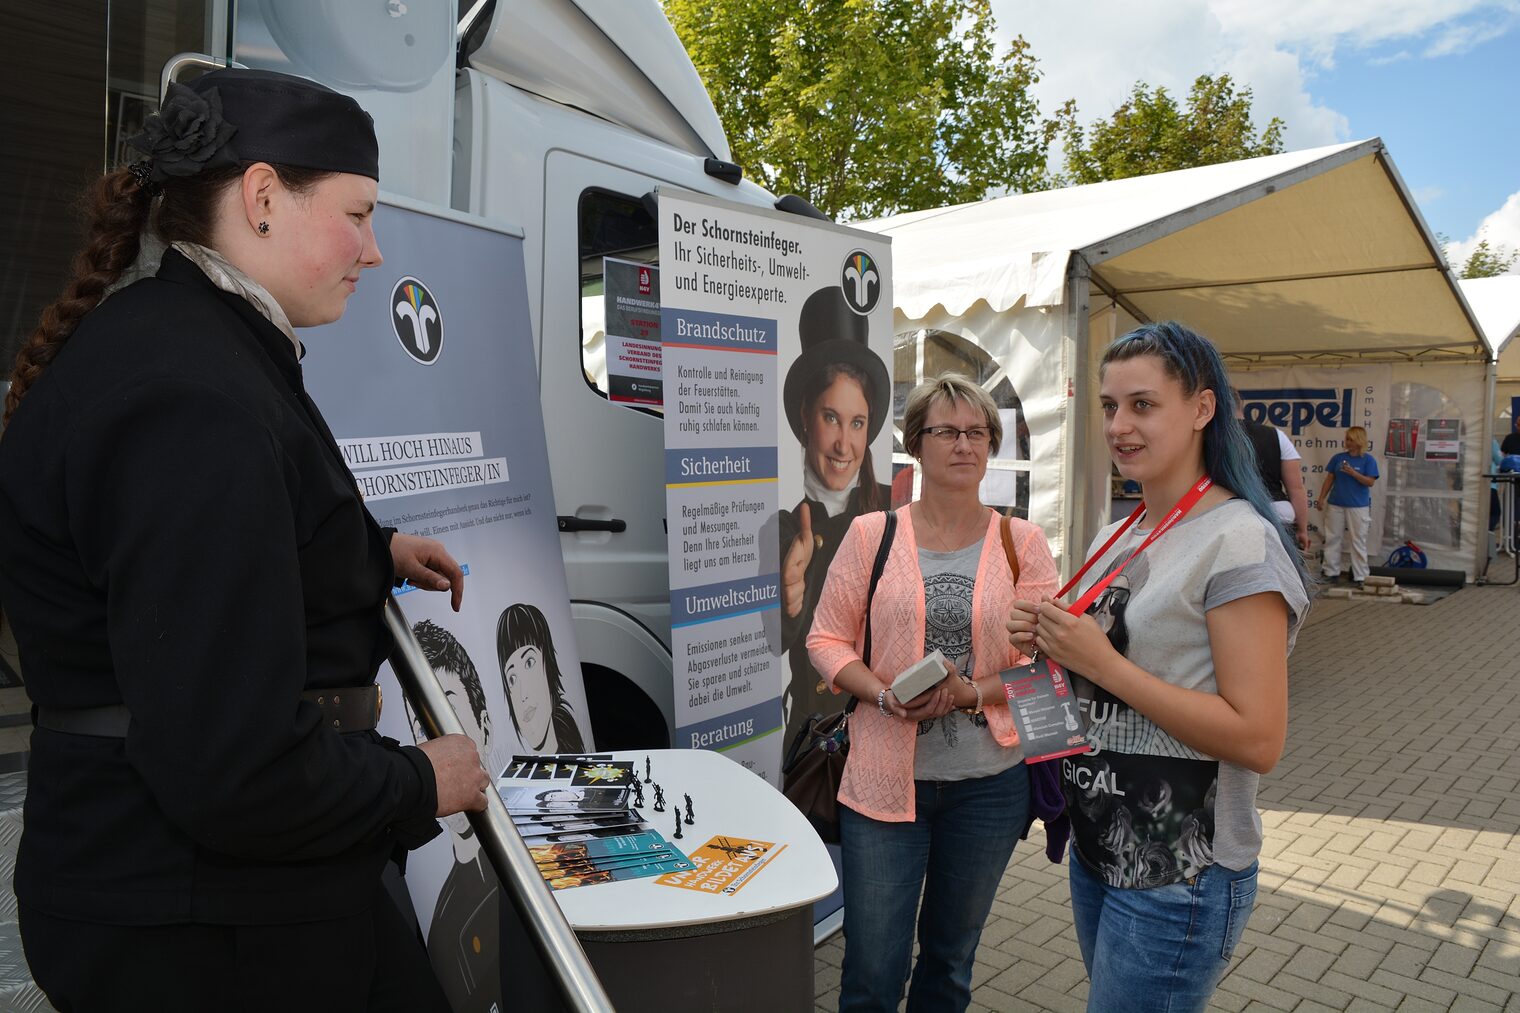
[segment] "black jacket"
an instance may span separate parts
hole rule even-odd
[[[1281,446],[1277,430],[1265,424],[1244,420],[1242,426],[1255,451],[1257,468],[1272,501],[1285,501],[1289,498],[1283,481],[1281,468],[1282,462]]]
[[[87,316],[27,397],[0,441],[0,597],[14,629],[33,704],[58,709],[126,703],[133,718],[125,740],[35,730],[15,884],[20,901],[55,915],[116,924],[285,922],[350,914],[372,904],[380,868],[398,843],[413,847],[437,833],[435,781],[425,755],[370,733],[338,735],[299,696],[302,689],[370,683],[389,646],[380,611],[393,576],[387,539],[368,515],[329,431],[306,396],[293,344],[244,300],[218,290],[189,261],[171,249],[157,275],[120,291]]]

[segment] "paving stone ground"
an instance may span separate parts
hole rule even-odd
[[[1263,782],[1258,800],[1266,830],[1256,909],[1211,1008],[1226,1011],[1520,1011],[1520,596],[1520,587],[1470,587],[1429,606],[1319,600],[1290,660],[1290,721],[1285,755]],[[1085,1010],[1087,984],[1071,922],[1064,867],[1047,863],[1038,826],[1016,850],[982,937],[973,979],[973,1011]],[[843,940],[838,936],[815,952],[816,999],[819,1010],[836,1011]],[[1494,564],[1496,579],[1513,572],[1507,559]]]

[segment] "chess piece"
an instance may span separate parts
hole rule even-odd
[[[646,755],[646,762],[645,760],[646,772],[643,781],[646,784],[651,783],[652,778],[651,771],[651,762],[649,756]]]
[[[655,795],[653,808],[655,812],[662,812],[666,811],[665,800],[662,786],[654,782],[654,787]]]
[[[673,836],[675,840],[683,840],[682,823],[681,813],[677,810],[674,814],[675,818],[675,832]]]
[[[689,794],[683,794],[685,805],[685,817],[684,821],[686,825],[692,825],[694,822],[692,798]]]

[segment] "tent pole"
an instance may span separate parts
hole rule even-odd
[[[1497,354],[1486,363],[1485,372],[1483,420],[1482,425],[1482,442],[1476,455],[1480,463],[1477,470],[1480,476],[1493,467],[1490,456],[1493,442],[1497,375]],[[1480,513],[1478,548],[1472,572],[1486,578],[1490,554],[1495,548],[1494,533],[1489,530],[1486,511]],[[1487,487],[1490,481],[1480,479],[1481,485]],[[1487,580],[1475,580],[1478,584]]]
[[[1106,450],[1095,442],[1090,419],[1090,406],[1094,400],[1089,366],[1091,362],[1089,317],[1090,269],[1084,256],[1074,255],[1069,260],[1065,297],[1066,311],[1065,341],[1069,365],[1065,448],[1063,452],[1066,509],[1065,513],[1061,567],[1064,583],[1082,562],[1081,556],[1100,525],[1094,526],[1092,484],[1092,474],[1096,469],[1095,460],[1107,461]]]

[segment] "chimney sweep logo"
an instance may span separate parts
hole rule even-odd
[[[847,303],[854,312],[865,316],[877,305],[881,291],[881,278],[873,258],[864,251],[856,250],[847,256],[841,275],[841,287]]]
[[[443,333],[442,321],[438,306],[431,292],[416,278],[408,276],[400,279],[393,290],[391,300],[391,322],[399,342],[410,357],[421,364],[430,365],[436,362],[441,352]]]

